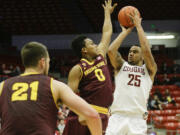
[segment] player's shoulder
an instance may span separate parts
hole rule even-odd
[[[120,69],[125,66],[133,66],[129,64],[128,61],[123,61],[122,65],[121,65]]]
[[[81,68],[80,64],[77,64],[71,68],[71,71],[75,72],[79,72],[81,69]]]
[[[148,73],[148,69],[146,64],[143,64],[142,67],[146,70],[147,70]]]
[[[20,77],[18,74],[18,76],[10,77],[3,81],[6,82],[10,82],[14,80],[18,80],[16,79]]]
[[[51,78],[51,81],[53,82],[51,82],[53,86],[63,85],[62,84],[64,83],[60,81],[53,78]]]
[[[58,80],[52,78],[51,81],[51,90],[55,93],[61,91],[62,89],[65,90],[63,88],[68,86],[65,84],[65,83]]]
[[[76,64],[76,65],[72,67],[69,73],[69,75],[76,75],[74,76],[78,75],[76,76],[81,75],[82,71],[82,67],[78,64]]]
[[[3,88],[5,83],[7,84],[5,85],[7,85],[15,80],[17,80],[15,79],[19,76],[14,76],[16,77],[11,77],[7,79],[2,81],[1,83],[0,81],[0,94]]]

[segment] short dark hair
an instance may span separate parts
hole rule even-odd
[[[78,57],[81,58],[82,56],[82,55],[81,51],[84,46],[85,48],[85,41],[84,40],[88,37],[81,35],[77,37],[72,41],[71,46],[71,47]]]
[[[39,60],[44,57],[45,58],[47,58],[48,54],[48,52],[46,46],[45,46],[42,44],[38,42],[29,42],[25,44],[21,50],[21,58],[24,66],[27,67],[33,67],[37,66]]]
[[[130,47],[134,46],[142,48],[141,47],[141,46],[137,44],[135,44]]]

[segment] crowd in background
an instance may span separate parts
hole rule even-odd
[[[170,104],[174,104],[172,105],[176,106],[176,103],[174,99],[171,95],[169,91],[170,90],[166,88],[165,91],[165,93],[163,94],[160,92],[158,88],[156,88],[155,92],[151,95],[150,96],[148,102],[148,109],[151,110],[163,110],[163,105]]]

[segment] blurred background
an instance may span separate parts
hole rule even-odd
[[[47,46],[50,52],[51,62],[50,75],[66,83],[68,73],[72,66],[78,62],[78,58],[73,53],[70,47],[73,38],[80,34],[84,34],[93,39],[96,44],[100,42],[102,29],[104,18],[104,12],[101,5],[105,0],[1,0],[0,3],[0,81],[19,74],[23,72],[24,68],[21,62],[20,55],[20,49],[26,42],[33,41],[37,41],[41,42]],[[156,135],[154,134],[171,135],[180,134],[180,123],[176,120],[175,115],[180,112],[180,13],[179,15],[180,0],[113,0],[113,3],[119,3],[112,15],[113,32],[112,41],[121,31],[117,17],[119,10],[123,7],[129,5],[134,6],[139,9],[140,12],[143,19],[142,24],[150,43],[153,54],[158,65],[158,72],[151,93],[148,104],[149,113],[150,113],[148,120],[149,128],[149,134]],[[139,44],[135,28],[132,33],[127,37],[119,51],[126,60],[129,48],[132,44]]]

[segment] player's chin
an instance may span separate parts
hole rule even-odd
[[[132,59],[128,58],[128,63],[132,63]]]
[[[94,53],[93,56],[93,58],[96,58],[98,54],[99,53]]]
[[[135,65],[134,61],[130,60],[127,62],[131,65]]]

